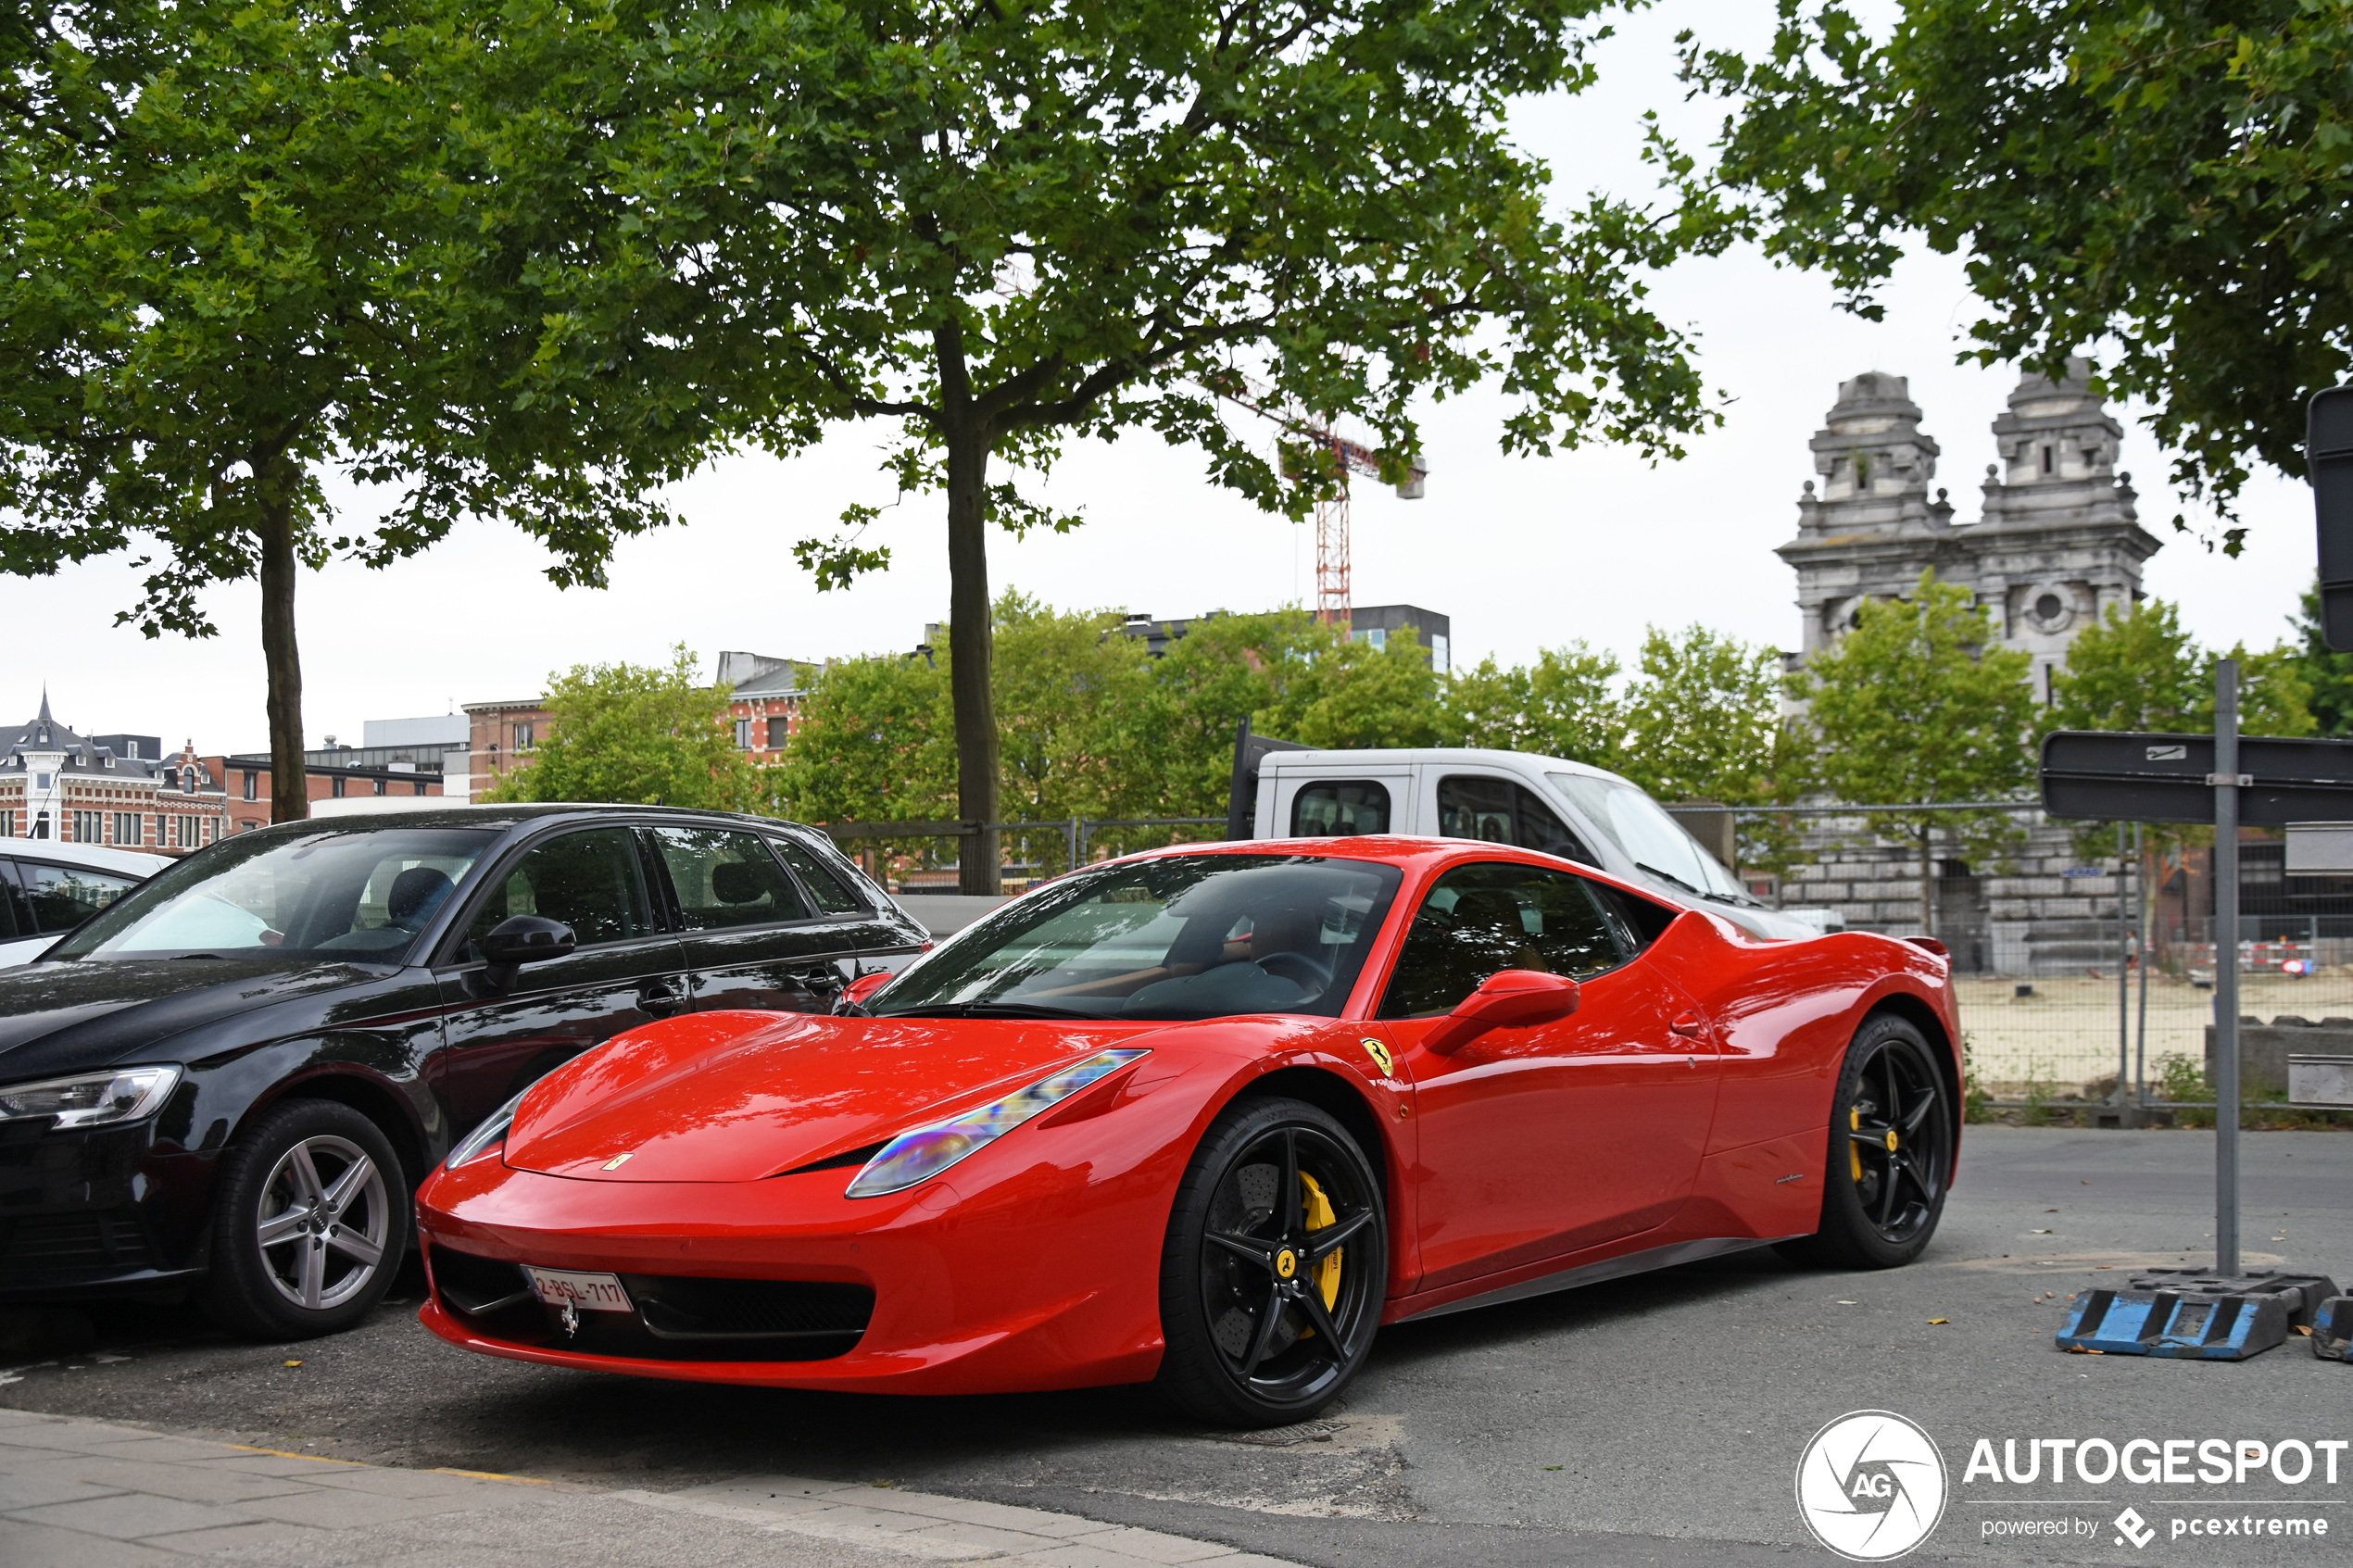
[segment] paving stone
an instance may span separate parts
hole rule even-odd
[[[259,1499],[240,1506],[245,1512],[287,1523],[312,1525],[328,1529],[351,1529],[406,1519],[501,1505],[506,1500],[496,1496],[404,1498],[378,1496],[371,1493],[315,1487],[300,1495]]]
[[[1076,1544],[1120,1553],[1129,1558],[1158,1563],[1176,1564],[1235,1556],[1233,1548],[1143,1529],[1123,1528],[1101,1534],[1088,1535]]]
[[[893,1491],[875,1506],[920,1514],[945,1521],[964,1522],[1055,1538],[1072,1537],[1105,1528],[1100,1522],[1051,1512],[937,1495]]]
[[[73,1530],[0,1518],[0,1561],[12,1568],[167,1568],[167,1564],[184,1568],[185,1559],[132,1542],[105,1538]]]
[[[168,1462],[213,1459],[222,1445],[118,1428],[119,1436],[95,1441],[84,1451],[102,1452],[109,1456],[153,1461]]]
[[[299,1482],[195,1463],[157,1463],[110,1455],[76,1454],[64,1457],[21,1474],[82,1481],[102,1489],[142,1492],[197,1502],[233,1504],[250,1499],[296,1494],[308,1489]]]
[[[207,1468],[217,1468],[263,1475],[305,1477],[317,1474],[359,1468],[350,1461],[297,1455],[276,1454],[256,1450],[231,1449],[199,1461]]]
[[[927,1537],[954,1542],[988,1551],[1017,1555],[1058,1544],[1052,1539],[1017,1529],[1007,1529],[966,1522],[936,1523],[922,1521],[927,1526],[916,1533]]]
[[[146,1538],[142,1544],[187,1553],[205,1554],[245,1552],[261,1546],[293,1542],[308,1550],[330,1537],[324,1532],[305,1526],[274,1522],[258,1522]]]
[[[0,1467],[0,1512],[111,1494],[122,1488],[96,1485],[75,1477],[63,1469],[69,1461],[32,1467],[12,1468]]]
[[[372,1467],[335,1468],[301,1476],[299,1484],[403,1499],[467,1498],[484,1488],[530,1484],[526,1482],[501,1482],[474,1477],[463,1477],[436,1472]]]
[[[768,1482],[734,1483],[730,1482],[661,1493],[630,1490],[614,1494],[635,1502],[687,1508],[724,1507],[738,1510],[751,1515],[781,1516],[813,1513],[837,1506],[829,1493],[791,1492]]]
[[[12,1511],[13,1518],[126,1540],[253,1521],[254,1511],[245,1508],[233,1510],[144,1493],[127,1493]]]

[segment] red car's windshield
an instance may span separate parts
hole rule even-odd
[[[873,998],[876,1015],[1061,1016],[1171,1022],[1267,1012],[1336,1016],[1344,1003],[1403,877],[1396,868],[1378,862],[1308,856],[1217,854],[1154,859],[1077,873],[1024,898],[971,928],[912,968]]]

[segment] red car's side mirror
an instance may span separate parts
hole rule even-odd
[[[1422,1039],[1424,1047],[1438,1054],[1451,1054],[1476,1037],[1496,1028],[1523,1027],[1554,1022],[1575,1013],[1579,1004],[1580,987],[1575,979],[1547,972],[1507,969],[1491,975]]]
[[[850,982],[843,993],[843,1000],[853,1004],[862,1004],[896,976],[892,972],[879,971],[864,974]]]

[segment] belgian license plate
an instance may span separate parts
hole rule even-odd
[[[613,1273],[564,1271],[524,1265],[533,1293],[540,1302],[550,1305],[570,1305],[578,1311],[631,1312],[635,1309],[620,1279]]]

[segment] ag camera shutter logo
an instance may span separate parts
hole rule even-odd
[[[1939,1523],[1947,1502],[1948,1479],[1942,1455],[1926,1431],[1904,1416],[1882,1411],[1860,1411],[1837,1418],[1817,1432],[1805,1449],[1796,1471],[1795,1488],[1800,1513],[1811,1533],[1828,1549],[1853,1562],[1876,1562],[1900,1558],[1924,1541]]]

